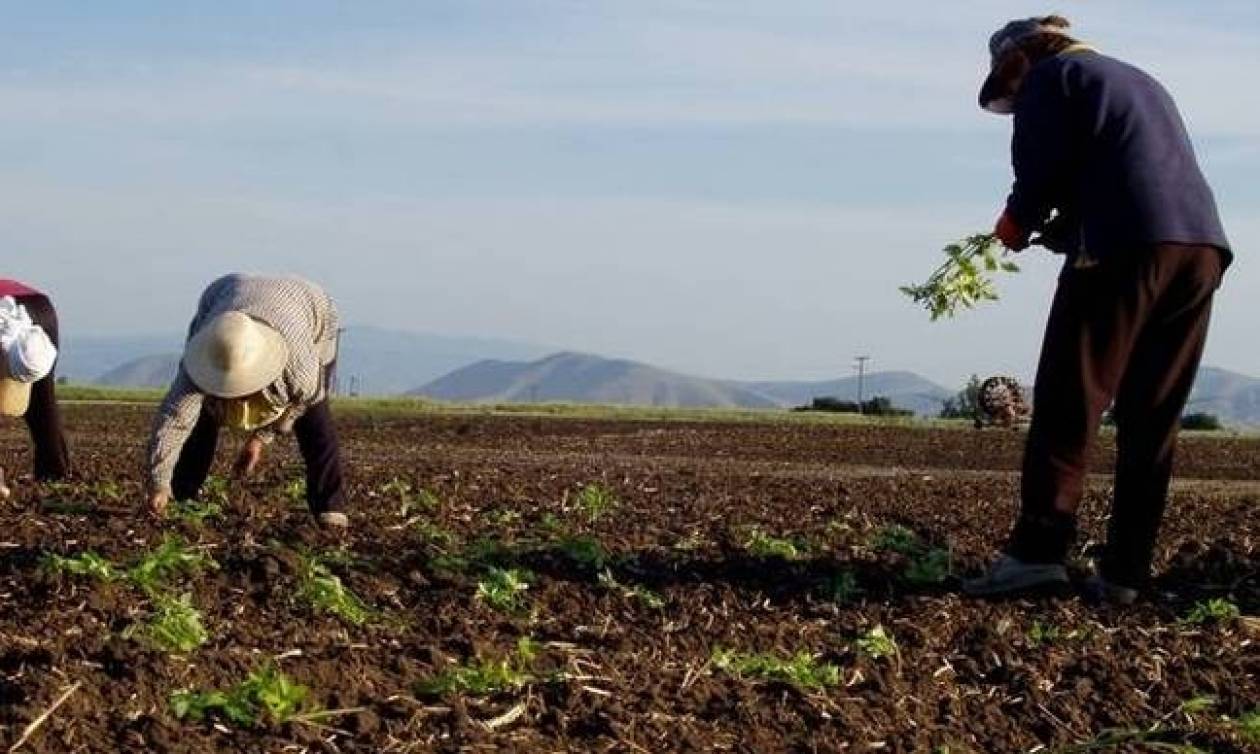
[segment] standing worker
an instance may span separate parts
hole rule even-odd
[[[53,481],[65,478],[70,472],[69,454],[55,392],[55,365],[59,344],[58,321],[54,307],[46,294],[16,280],[0,279],[0,352],[0,414],[24,417],[32,438],[34,478],[41,481]],[[0,488],[5,486],[0,476]]]
[[[1132,603],[1149,578],[1158,530],[1165,509],[1179,423],[1203,353],[1214,295],[1232,258],[1212,193],[1198,165],[1180,114],[1165,88],[1141,70],[1100,53],[1068,36],[1069,21],[1057,15],[1011,21],[990,38],[991,71],[979,95],[982,108],[1014,116],[1012,153],[1015,182],[994,232],[1006,247],[1018,251],[1028,247],[1031,233],[1041,233],[1041,242],[1066,256],[1044,337],[1034,394],[1034,413],[1025,451],[1020,512],[1006,549],[984,576],[963,584],[970,595],[999,595],[1068,582],[1065,561],[1076,534],[1076,514],[1087,472],[1087,461],[1105,410],[1114,403],[1118,454],[1106,547],[1094,576],[1086,583],[1087,597],[1120,604]]]
[[[233,468],[240,477],[251,474],[275,432],[294,433],[306,467],[306,496],[311,511],[322,525],[343,528],[349,525],[344,506],[344,487],[339,447],[328,400],[338,341],[338,314],[332,299],[315,284],[295,277],[267,277],[232,274],[214,281],[203,293],[190,327],[179,371],[155,419],[148,450],[149,507],[155,515],[162,515],[172,496],[179,500],[196,499],[213,463],[220,426],[251,432]]]

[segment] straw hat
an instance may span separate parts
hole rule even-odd
[[[7,357],[0,357],[0,414],[12,417],[24,416],[29,405],[31,390],[31,383],[19,381],[12,376]]]
[[[258,392],[280,378],[288,359],[288,348],[283,337],[277,330],[241,312],[227,312],[212,319],[188,340],[183,357],[184,369],[197,387],[209,395],[221,398],[238,398]]]

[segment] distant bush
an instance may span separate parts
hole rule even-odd
[[[815,411],[839,413],[858,413],[875,416],[894,417],[913,416],[913,411],[896,407],[889,398],[882,396],[877,396],[860,404],[853,401],[847,401],[828,396],[814,398],[809,405],[798,407],[794,411]]]
[[[943,419],[973,419],[979,416],[979,396],[983,382],[978,376],[973,374],[965,387],[954,396],[943,401],[939,417]]]
[[[1218,431],[1224,428],[1219,418],[1213,414],[1199,412],[1184,415],[1181,420],[1181,428],[1187,430],[1212,431]]]

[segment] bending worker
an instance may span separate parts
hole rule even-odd
[[[10,416],[23,416],[33,441],[33,469],[35,480],[52,481],[65,478],[70,472],[69,454],[56,398],[54,369],[59,345],[58,320],[51,301],[41,292],[14,280],[0,279],[0,352],[0,413]]]
[[[980,104],[991,111],[1014,114],[1012,153],[1015,182],[994,233],[1012,251],[1026,248],[1033,232],[1041,233],[1043,245],[1067,255],[1048,320],[1035,385],[1033,416],[1025,451],[1020,512],[1006,550],[985,575],[963,585],[973,595],[996,595],[1068,581],[1065,562],[1076,534],[1076,512],[1083,493],[1088,458],[1105,410],[1115,402],[1117,461],[1106,546],[1095,575],[1086,584],[1088,596],[1118,604],[1132,603],[1149,580],[1159,526],[1165,509],[1179,424],[1202,357],[1214,295],[1232,258],[1212,192],[1199,167],[1180,114],[1168,92],[1145,72],[1075,41],[1061,16],[1011,21],[990,38],[991,72],[980,93]]]
[[[306,496],[311,511],[322,525],[340,527],[349,525],[343,508],[344,488],[339,447],[328,399],[338,340],[338,314],[332,299],[315,284],[295,277],[267,277],[232,274],[216,280],[203,293],[191,324],[178,374],[155,419],[148,449],[149,506],[154,515],[162,515],[170,499],[196,499],[213,463],[220,426],[250,432],[233,471],[242,476],[252,473],[261,458],[263,447],[277,432],[294,434],[306,467]]]

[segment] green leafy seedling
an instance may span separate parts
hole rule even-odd
[[[208,641],[210,637],[203,624],[201,614],[192,603],[190,594],[184,594],[179,597],[161,595],[154,598],[155,612],[152,618],[141,627],[129,630],[123,635],[142,638],[162,651],[185,653],[193,651]]]
[[[43,558],[42,565],[46,570],[52,573],[85,576],[104,582],[112,582],[117,580],[122,576],[115,566],[108,560],[93,551],[87,551],[74,556],[61,556],[54,554],[47,555]]]
[[[882,625],[878,625],[856,640],[855,644],[862,653],[874,659],[879,659],[898,656],[899,648],[893,636]]]
[[[533,574],[523,569],[505,569],[490,567],[486,576],[479,581],[476,594],[477,598],[495,610],[512,613],[519,612],[526,606],[526,593],[533,578]]]
[[[592,483],[584,486],[576,496],[576,507],[584,513],[589,523],[595,523],[606,514],[618,506],[619,502],[611,490],[597,483]]]
[[[1256,708],[1240,716],[1234,726],[1240,737],[1246,742],[1260,744],[1260,708]]]
[[[918,585],[935,585],[946,581],[952,573],[952,559],[949,551],[941,549],[933,549],[928,551],[915,554],[907,565],[904,575],[907,582]]]
[[[1214,598],[1209,600],[1197,603],[1193,607],[1181,621],[1183,624],[1190,625],[1221,624],[1229,624],[1240,617],[1241,612],[1237,605],[1227,599],[1219,598]]]
[[[528,637],[522,637],[518,642],[515,654],[496,660],[477,660],[472,663],[452,668],[420,682],[416,687],[417,694],[424,697],[439,697],[454,694],[464,694],[478,697],[518,690],[535,681],[536,677],[532,669],[537,657],[537,645]]]
[[[787,560],[794,560],[803,556],[806,552],[806,548],[793,540],[775,537],[754,526],[749,532],[744,542],[744,548],[749,554],[759,558],[781,558]]]
[[[918,535],[913,531],[901,525],[894,524],[880,527],[872,536],[869,547],[878,552],[883,552],[887,551],[909,556],[913,556],[919,553],[922,548]]]
[[[999,299],[992,276],[998,272],[1019,272],[1019,266],[1005,259],[1000,243],[993,234],[976,234],[946,246],[944,250],[946,259],[923,284],[900,287],[900,291],[927,310],[933,322],[943,317],[952,318],[961,310],[972,308],[982,302]]]
[[[376,614],[334,574],[325,563],[315,556],[303,556],[300,563],[298,596],[317,610],[330,613],[355,626],[360,626],[372,621]]]
[[[179,575],[194,575],[204,570],[218,568],[217,564],[213,559],[201,552],[191,548],[178,536],[166,536],[156,549],[142,558],[127,571],[127,578],[136,586],[147,593],[155,592],[163,584]]]
[[[641,585],[624,585],[617,580],[610,570],[606,569],[599,573],[598,580],[600,585],[607,589],[621,593],[624,597],[638,601],[650,608],[656,610],[663,609],[666,603],[665,599],[659,594]]]
[[[823,586],[823,594],[829,599],[839,604],[845,604],[853,602],[862,592],[854,572],[847,570],[840,570],[830,576]]]
[[[609,559],[609,554],[600,541],[594,537],[584,536],[571,536],[560,539],[554,546],[556,550],[577,565],[591,570],[598,570],[603,568]]]
[[[170,699],[171,709],[177,718],[201,721],[213,713],[219,714],[238,727],[251,728],[267,723],[278,725],[292,719],[304,708],[309,692],[306,687],[296,683],[285,674],[268,665],[251,673],[245,680],[226,691],[201,692],[185,690],[175,692]]]
[[[766,653],[743,654],[718,647],[712,652],[711,661],[714,667],[742,679],[751,680],[788,683],[804,689],[820,689],[838,685],[840,681],[840,669],[836,665],[820,662],[811,654],[803,651],[786,658]]]

